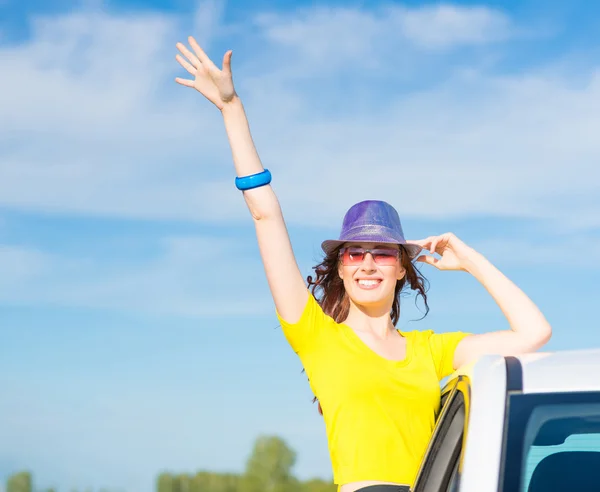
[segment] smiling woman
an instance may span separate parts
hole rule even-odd
[[[311,388],[318,398],[325,423],[335,482],[342,491],[407,492],[412,484],[432,433],[440,404],[440,381],[461,365],[486,353],[510,355],[538,349],[550,338],[551,328],[541,313],[526,295],[481,255],[450,233],[415,241],[406,241],[397,211],[385,201],[369,200],[354,204],[345,215],[340,237],[321,243],[326,258],[315,268],[316,278],[308,277],[308,289],[297,265],[279,203],[271,186],[271,173],[263,167],[253,142],[243,106],[234,88],[231,70],[231,50],[224,55],[222,70],[215,65],[191,36],[188,41],[193,51],[178,42],[178,61],[194,79],[175,79],[179,84],[198,90],[222,112],[237,174],[235,184],[242,192],[254,221],[259,247],[270,289],[284,334],[299,357],[309,377]],[[414,263],[425,263],[441,270],[459,270],[469,272],[487,289],[507,318],[511,330],[480,335],[461,333],[435,333],[431,330],[403,332],[395,328],[400,316],[400,294],[405,287],[415,291],[427,302],[423,278]]]
[[[424,278],[420,274],[411,261],[420,250],[418,246],[406,244],[398,214],[392,207],[383,202],[365,201],[353,206],[345,217],[340,240],[328,240],[323,242],[322,246],[326,255],[322,262],[315,267],[316,280],[309,276],[307,280],[314,295],[319,289],[321,296],[320,303],[326,313],[339,321],[347,319],[350,309],[350,298],[356,304],[356,298],[349,294],[356,291],[354,284],[355,280],[360,288],[357,295],[366,290],[373,290],[376,295],[386,286],[381,283],[386,279],[381,273],[393,274],[393,278],[387,281],[394,286],[391,313],[392,325],[396,325],[400,316],[400,305],[399,294],[406,287],[417,291],[424,301],[426,309],[428,309]],[[362,273],[358,278],[352,279],[352,270],[362,266],[365,261],[379,267],[378,274]],[[382,241],[365,243],[354,242],[365,238]],[[388,217],[383,220],[377,216]]]

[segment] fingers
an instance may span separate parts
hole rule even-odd
[[[197,42],[192,36],[188,36],[188,41],[190,45],[196,54],[200,62],[208,69],[214,69],[218,70],[214,64],[202,49]]]
[[[231,63],[232,51],[230,50],[225,53],[223,60],[223,72],[226,74],[231,75]]]
[[[202,65],[200,61],[193,53],[188,50],[186,46],[179,42],[179,43],[175,44],[178,49],[189,61],[196,69],[200,69]]]
[[[442,236],[438,236],[434,238],[433,238],[430,245],[429,246],[429,250],[432,254],[437,252],[437,248],[439,243],[444,240]]]
[[[429,249],[431,242],[437,237],[435,236],[431,236],[427,238],[420,240],[407,240],[406,242],[409,244],[414,244],[419,246],[425,249]]]
[[[406,240],[406,243],[409,244],[414,244],[423,247],[426,245],[429,239],[428,237],[427,239],[415,240]]]
[[[431,236],[425,239],[421,240],[411,240],[406,242],[420,246],[424,249],[429,250],[431,254],[436,253],[441,254],[444,250],[450,239],[449,234],[451,233],[446,233],[441,235],[435,236]]]
[[[176,59],[182,67],[188,71],[191,75],[196,76],[197,72],[197,69],[180,55],[178,54],[177,53],[176,58]]]
[[[428,264],[437,267],[439,262],[439,260],[431,256],[425,255],[420,255],[416,260],[416,261]]]
[[[174,79],[176,80],[175,81],[181,85],[189,87],[194,87],[194,80],[184,79],[178,77]]]
[[[433,254],[434,251],[441,255],[447,249],[454,249],[452,243],[455,239],[455,236],[451,233],[445,233],[437,237],[437,243],[431,246],[436,248],[432,249]]]

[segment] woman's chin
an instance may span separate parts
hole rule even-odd
[[[363,289],[355,285],[351,293],[350,298],[355,304],[363,306],[378,306],[383,304],[394,295],[391,293],[384,290],[380,287],[368,289]]]

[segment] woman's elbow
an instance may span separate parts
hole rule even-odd
[[[543,339],[543,343],[544,345],[549,342],[552,336],[552,328],[550,324],[546,322],[546,326]]]
[[[533,350],[538,350],[545,346],[550,340],[552,336],[552,328],[550,324],[546,322],[536,330],[536,337],[532,342]]]

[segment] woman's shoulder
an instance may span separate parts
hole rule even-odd
[[[423,330],[415,330],[407,331],[399,330],[400,334],[408,339],[424,341],[428,341],[432,339],[437,339],[439,338],[444,339],[448,338],[461,337],[466,335],[467,333],[462,332],[458,331],[446,331],[430,329]]]
[[[409,331],[399,330],[400,334],[406,338],[410,340],[417,341],[428,341],[431,337],[435,335],[434,330],[430,329],[424,330],[411,330]]]
[[[310,290],[302,313],[299,319],[292,322],[286,320],[276,311],[277,317],[283,330],[285,337],[296,352],[308,350],[321,343],[321,339],[329,333],[331,325],[338,325],[330,316],[325,314],[320,304],[313,294]]]
[[[460,340],[469,335],[468,333],[457,331],[439,331],[431,329],[424,330],[400,331],[401,334],[406,337],[407,340],[415,346],[429,347],[435,353],[441,353],[450,348],[454,349]]]

